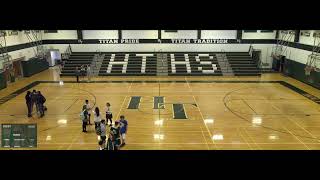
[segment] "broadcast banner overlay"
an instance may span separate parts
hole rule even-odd
[[[1,147],[4,148],[36,148],[37,146],[37,125],[35,124],[2,124],[1,127]]]

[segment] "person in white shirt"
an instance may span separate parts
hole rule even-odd
[[[91,115],[90,111],[91,113],[90,109],[91,111],[91,107],[88,100],[85,100],[85,105],[87,109],[88,113],[88,124],[91,125],[92,125],[90,121]]]
[[[87,75],[88,81],[92,80],[90,79],[91,75],[91,69],[89,65],[87,65]]]
[[[95,129],[97,129],[98,126],[100,126],[101,118],[100,112],[98,107],[96,107],[94,111],[93,110],[94,116]]]
[[[85,69],[85,65],[82,65],[80,69],[81,75],[84,80],[86,70]]]
[[[108,124],[109,119],[110,121],[110,126],[112,126],[112,116],[113,118],[111,109],[111,105],[108,101],[108,103],[106,103],[106,110],[105,108],[106,116],[106,124]]]
[[[107,128],[105,122],[105,120],[101,120],[100,125],[101,133],[100,138],[105,144],[106,140],[106,136]]]

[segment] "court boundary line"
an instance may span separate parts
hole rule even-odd
[[[77,83],[76,81],[62,81],[65,83],[73,83],[77,84],[92,83],[130,83],[131,85],[134,83],[262,83],[260,84],[269,83],[277,83],[291,90],[316,103],[320,105],[320,98],[317,97],[291,84],[284,81],[241,81],[243,80],[235,81],[233,80],[229,81],[223,80],[219,81],[213,80],[202,80],[204,81],[196,80],[175,80],[169,81],[171,80],[159,81],[147,80],[143,81],[139,80],[133,80],[129,81],[99,81],[81,82]],[[25,86],[2,98],[0,98],[0,105],[1,105],[20,95],[26,91],[40,84],[45,83],[49,83],[58,84],[61,82],[59,81],[35,81]]]

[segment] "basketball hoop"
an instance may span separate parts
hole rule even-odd
[[[272,55],[273,58],[279,60],[280,58],[280,56],[279,56],[274,53]]]
[[[308,76],[312,73],[310,72],[315,69],[314,67],[307,65],[306,64],[305,71],[305,75]]]

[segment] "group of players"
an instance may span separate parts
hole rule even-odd
[[[32,92],[28,91],[25,97],[27,107],[28,111],[28,117],[32,117],[32,115],[34,107],[36,107],[36,111],[39,117],[43,117],[45,115],[44,112],[46,111],[46,107],[44,105],[45,101],[46,103],[46,98],[42,95],[40,91],[33,90]]]
[[[118,150],[126,144],[125,142],[128,124],[127,121],[123,115],[120,116],[120,120],[114,122],[113,126],[112,119],[113,117],[111,109],[111,103],[106,103],[105,111],[105,115],[106,119],[102,119],[102,117],[99,109],[97,106],[93,111],[90,105],[88,100],[85,100],[85,104],[83,105],[82,110],[80,114],[80,118],[82,122],[82,132],[87,132],[87,125],[94,125],[90,123],[91,115],[91,110],[94,117],[95,131],[98,136],[99,134],[99,150]],[[44,113],[47,109],[44,104],[46,102],[46,98],[42,95],[40,91],[33,90],[32,92],[28,91],[25,97],[27,107],[28,111],[28,117],[32,117],[33,110],[36,106],[36,111],[39,117],[43,117]]]
[[[101,112],[100,114],[100,110],[97,106],[93,111],[90,105],[88,100],[85,100],[85,104],[83,105],[82,110],[80,114],[80,116],[82,123],[82,132],[86,133],[87,131],[87,125],[94,125],[90,123],[91,115],[91,109],[94,117],[95,130],[96,134],[100,137],[99,143],[98,141],[99,146],[99,150],[118,150],[126,144],[125,142],[128,124],[128,123],[124,116],[122,115],[120,116],[120,120],[114,122],[114,126],[112,123],[112,119],[113,117],[111,109],[111,105],[110,103],[106,103],[105,111],[105,115],[106,119],[102,119]],[[109,123],[110,120],[110,125]]]

